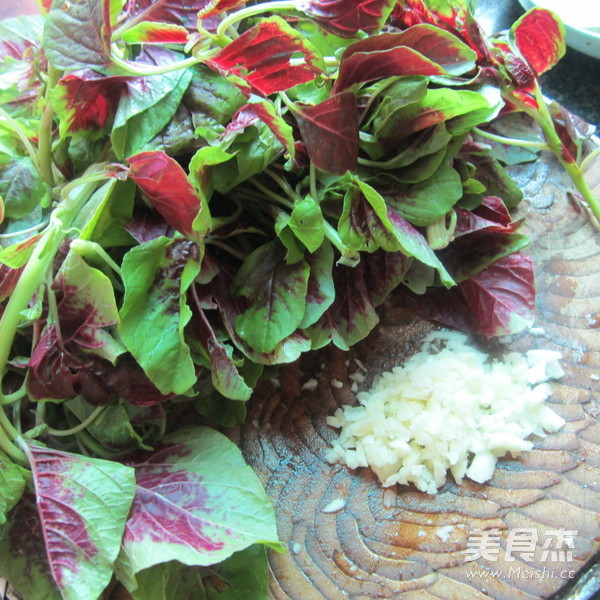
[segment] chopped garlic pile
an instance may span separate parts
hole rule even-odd
[[[342,430],[325,457],[330,462],[340,462],[351,468],[370,467],[378,476],[384,486],[413,483],[419,490],[433,494],[445,483],[447,469],[459,484],[464,476],[481,483],[491,479],[498,458],[510,453],[514,456],[533,447],[532,442],[525,439],[532,434],[545,437],[545,432],[556,432],[566,422],[543,403],[550,394],[550,388],[545,380],[562,377],[563,372],[559,364],[560,353],[546,350],[531,350],[525,355],[513,352],[489,363],[487,355],[469,345],[465,335],[454,332],[434,332],[427,337],[420,352],[409,359],[404,366],[385,373],[377,380],[371,390],[357,395],[360,406],[344,406],[326,420],[328,424]]]

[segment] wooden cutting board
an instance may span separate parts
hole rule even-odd
[[[270,596],[277,600],[400,599],[407,600],[457,599],[462,600],[489,598],[517,600],[557,597],[590,598],[592,588],[600,586],[588,572],[596,556],[600,555],[600,380],[600,233],[591,226],[585,213],[567,198],[568,180],[552,157],[544,156],[538,162],[518,168],[515,175],[526,195],[519,212],[526,217],[525,232],[533,239],[528,251],[535,261],[538,294],[536,327],[544,328],[543,335],[520,334],[507,342],[510,349],[544,348],[562,351],[565,377],[553,386],[552,408],[568,422],[561,431],[544,439],[536,439],[535,449],[516,459],[502,459],[492,480],[486,486],[467,481],[459,487],[450,480],[436,497],[407,486],[384,491],[368,469],[353,471],[324,462],[324,453],[336,432],[326,425],[326,418],[340,405],[354,402],[350,375],[359,370],[355,357],[365,365],[367,378],[359,387],[367,390],[376,375],[392,368],[416,350],[432,324],[409,318],[389,301],[382,311],[380,324],[368,338],[347,353],[327,348],[281,370],[280,387],[265,381],[250,402],[248,422],[232,435],[262,480],[275,505],[280,538],[288,547],[287,554],[269,554],[272,577]],[[474,529],[500,529],[500,549],[497,559],[465,563],[467,544]],[[551,530],[576,531],[571,561],[557,552],[541,560],[543,551]],[[539,538],[533,558],[506,553],[508,539],[516,530],[534,531]],[[600,192],[600,161],[587,172],[597,196]],[[344,498],[346,507],[335,513],[325,513],[321,510],[335,498]],[[314,391],[301,388],[312,377],[319,382]]]
[[[521,334],[507,341],[505,347],[519,351],[535,348],[558,349],[563,355],[564,378],[553,386],[552,408],[568,422],[558,433],[536,442],[535,449],[516,459],[502,459],[492,480],[484,486],[466,480],[460,487],[450,481],[433,497],[406,486],[384,491],[369,469],[353,471],[326,463],[323,456],[336,432],[326,425],[326,419],[338,406],[354,402],[351,374],[361,372],[355,358],[368,369],[360,389],[368,389],[377,375],[396,366],[416,351],[433,326],[394,307],[393,299],[382,308],[380,324],[367,339],[346,353],[331,348],[305,355],[300,361],[282,368],[278,387],[271,382],[262,382],[248,405],[247,424],[228,432],[259,475],[276,508],[279,536],[289,549],[286,554],[269,553],[271,600],[451,600],[526,600],[549,599],[589,600],[600,587],[600,383],[595,376],[600,374],[600,233],[590,225],[586,214],[567,199],[568,180],[552,157],[544,156],[538,162],[518,168],[514,175],[527,194],[519,213],[527,218],[525,230],[533,241],[528,250],[535,262],[538,293],[536,326],[544,329],[544,335]],[[476,529],[501,531],[498,559],[465,562],[468,539]],[[576,531],[572,560],[540,560],[550,530]],[[515,561],[505,561],[508,536],[518,530],[537,533],[539,541],[532,561],[514,552]],[[598,196],[600,192],[600,160],[586,174]],[[321,510],[338,497],[345,499],[345,507],[337,513],[325,513]],[[313,377],[319,383],[314,392],[301,387]],[[122,587],[111,597],[128,598]],[[498,342],[491,343],[490,350],[498,350]],[[0,598],[6,583],[0,580]],[[19,598],[9,591],[7,598]]]

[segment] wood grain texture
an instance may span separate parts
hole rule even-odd
[[[279,384],[264,382],[249,404],[248,422],[232,434],[252,466],[256,469],[276,507],[280,538],[290,549],[284,554],[270,553],[272,580],[270,594],[273,600],[363,600],[377,598],[412,600],[496,598],[502,600],[530,600],[568,593],[569,580],[560,574],[566,569],[581,573],[600,550],[600,406],[598,402],[600,361],[600,234],[588,223],[586,215],[566,198],[567,180],[552,158],[545,156],[537,163],[520,167],[516,175],[527,196],[519,212],[527,217],[526,230],[533,242],[528,251],[535,260],[538,292],[536,326],[544,328],[544,335],[522,334],[504,342],[511,349],[547,348],[562,351],[565,377],[553,387],[552,406],[568,423],[558,434],[536,440],[535,449],[516,459],[502,459],[494,477],[486,486],[467,481],[460,487],[450,481],[433,497],[406,486],[383,490],[370,470],[328,465],[323,456],[335,433],[324,421],[340,404],[355,403],[351,375],[359,370],[355,357],[367,367],[367,378],[359,387],[367,390],[376,375],[395,366],[416,350],[432,324],[410,318],[393,306],[393,299],[383,307],[380,326],[364,341],[347,353],[328,348],[281,369]],[[464,563],[468,535],[474,528],[500,528],[504,550],[508,533],[516,528],[535,528],[540,539],[533,562],[518,557],[514,562],[501,560]],[[572,562],[541,561],[542,543],[549,529],[578,530]],[[496,577],[470,576],[476,569],[502,569],[506,575],[511,567],[527,571],[555,568],[555,577]],[[345,499],[345,507],[337,513],[325,513],[321,510],[336,497]],[[600,188],[600,163],[588,175],[597,192]],[[312,377],[319,382],[315,391],[301,388]],[[489,349],[499,349],[495,341]]]

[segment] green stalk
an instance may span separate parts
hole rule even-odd
[[[597,148],[597,149],[591,152],[584,158],[580,164],[580,168],[582,172],[585,172],[591,163],[599,156],[600,156],[600,148]]]
[[[135,76],[145,76],[163,74],[187,68],[201,63],[203,59],[193,56],[180,61],[159,67],[146,66],[121,59],[113,53],[111,56],[112,61],[124,71]]]
[[[529,140],[522,140],[513,138],[509,138],[491,133],[474,126],[473,131],[480,136],[502,144],[539,150],[551,150],[550,146],[541,142],[537,142]]]
[[[121,39],[124,33],[131,29],[139,23],[144,21],[149,13],[155,8],[151,3],[147,8],[141,11],[134,17],[128,20],[112,32],[111,38],[111,42],[115,42]]]
[[[94,453],[101,458],[110,460],[119,454],[118,453],[109,451],[100,444],[90,435],[84,430],[81,430],[76,434],[78,442],[79,442],[86,448]]]
[[[232,256],[238,259],[243,262],[247,259],[247,255],[239,251],[228,244],[220,240],[214,238],[206,237],[204,241],[207,244],[211,244],[216,247],[220,248],[228,253]]]
[[[26,310],[32,297],[44,281],[51,268],[56,254],[67,234],[66,232],[81,208],[96,188],[96,182],[82,184],[79,189],[73,190],[73,194],[61,202],[52,215],[48,227],[36,245],[6,306],[0,320],[0,399],[6,400],[1,393],[2,381],[16,334],[22,319],[22,311]],[[12,424],[0,405],[0,449],[17,462],[27,465],[26,447],[19,432]],[[17,443],[21,448],[17,447],[13,442]],[[19,399],[14,396],[14,402]]]
[[[59,76],[59,72],[50,65],[48,66],[48,78],[45,97],[45,104],[40,123],[40,127],[38,137],[38,144],[37,161],[41,178],[50,186],[54,186],[55,183],[52,165],[52,158],[51,151],[54,111],[50,101],[50,93],[58,81]]]
[[[559,136],[556,131],[549,111],[539,85],[536,84],[535,91],[535,97],[540,110],[535,110],[530,107],[520,103],[522,109],[532,116],[538,123],[541,127],[549,147],[552,152],[557,158],[573,183],[575,188],[583,198],[595,219],[600,222],[600,204],[594,194],[585,178],[582,170],[572,157],[566,155],[564,146]]]
[[[44,281],[47,272],[63,240],[61,233],[62,224],[58,219],[52,218],[48,228],[36,245],[30,258],[24,269],[4,311],[0,320],[0,383],[3,376],[15,335],[22,319],[22,311],[26,310],[31,299],[38,288]]]
[[[314,201],[318,203],[318,199],[316,179],[316,169],[314,164],[311,160],[309,170],[309,185],[310,193]]]
[[[81,208],[96,188],[96,183],[88,183],[83,185],[57,207],[51,217],[48,227],[36,245],[25,267],[0,319],[0,388],[14,339],[22,319],[22,311],[26,310],[31,299],[40,285],[44,283],[47,274],[52,265],[55,255],[66,236],[66,232]]]
[[[42,114],[38,139],[38,147],[37,160],[39,167],[39,172],[42,179],[48,184],[53,187],[55,183],[52,165],[51,151],[52,135],[52,127],[54,111],[49,101],[47,103]]]
[[[11,233],[0,234],[0,239],[9,239],[13,237],[24,236],[30,233],[35,233],[41,229],[45,228],[48,224],[48,220],[28,228],[22,230],[10,232]]]
[[[258,180],[254,177],[250,177],[250,182],[254,185],[263,193],[268,197],[280,204],[292,210],[294,209],[294,204],[268,188],[265,186]]]
[[[265,12],[276,12],[290,10],[295,11],[297,10],[293,2],[286,0],[280,1],[266,2],[244,8],[229,15],[220,23],[217,29],[216,34],[218,38],[223,39],[227,38],[226,33],[229,27],[242,20],[249,17],[261,14]]]
[[[288,196],[293,202],[299,200],[299,196],[293,189],[289,183],[283,178],[274,172],[270,168],[266,168],[264,172],[276,182]]]
[[[99,171],[95,171],[91,173],[83,175],[79,178],[74,180],[62,187],[60,195],[63,200],[66,200],[73,190],[85,184],[96,183],[96,182],[105,181],[108,177],[104,169]]]
[[[84,257],[90,253],[94,253],[98,259],[104,261],[122,280],[122,274],[121,269],[119,266],[102,247],[98,243],[81,239],[75,239],[71,244],[70,249],[81,256]]]
[[[107,406],[98,406],[89,416],[78,424],[68,429],[60,430],[49,427],[48,426],[47,433],[56,437],[60,437],[74,435],[78,433],[89,426],[99,415]]]
[[[4,430],[0,430],[0,450],[16,462],[18,463],[27,464],[27,458],[23,452],[9,440]]]
[[[24,383],[19,389],[12,393],[8,394],[0,394],[0,405],[11,404],[15,403],[23,398],[27,395],[26,386]]]

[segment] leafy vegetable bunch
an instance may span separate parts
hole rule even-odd
[[[538,9],[528,12],[506,35],[486,38],[463,0],[286,0],[257,4],[228,0],[59,0],[43,3],[43,15],[0,22],[0,302],[0,572],[29,599],[88,599],[106,595],[117,580],[136,598],[264,598],[268,581],[264,544],[278,548],[273,510],[257,478],[232,442],[208,427],[180,428],[190,409],[225,427],[245,418],[245,402],[261,374],[331,342],[343,350],[365,337],[377,323],[376,307],[394,290],[395,300],[444,323],[490,336],[516,331],[530,324],[535,297],[531,261],[519,252],[528,242],[508,212],[523,196],[503,165],[535,159],[540,148],[554,150],[592,211],[598,207],[582,177],[584,141],[592,132],[567,112],[543,100],[537,78],[564,53],[563,28],[552,13]]]

